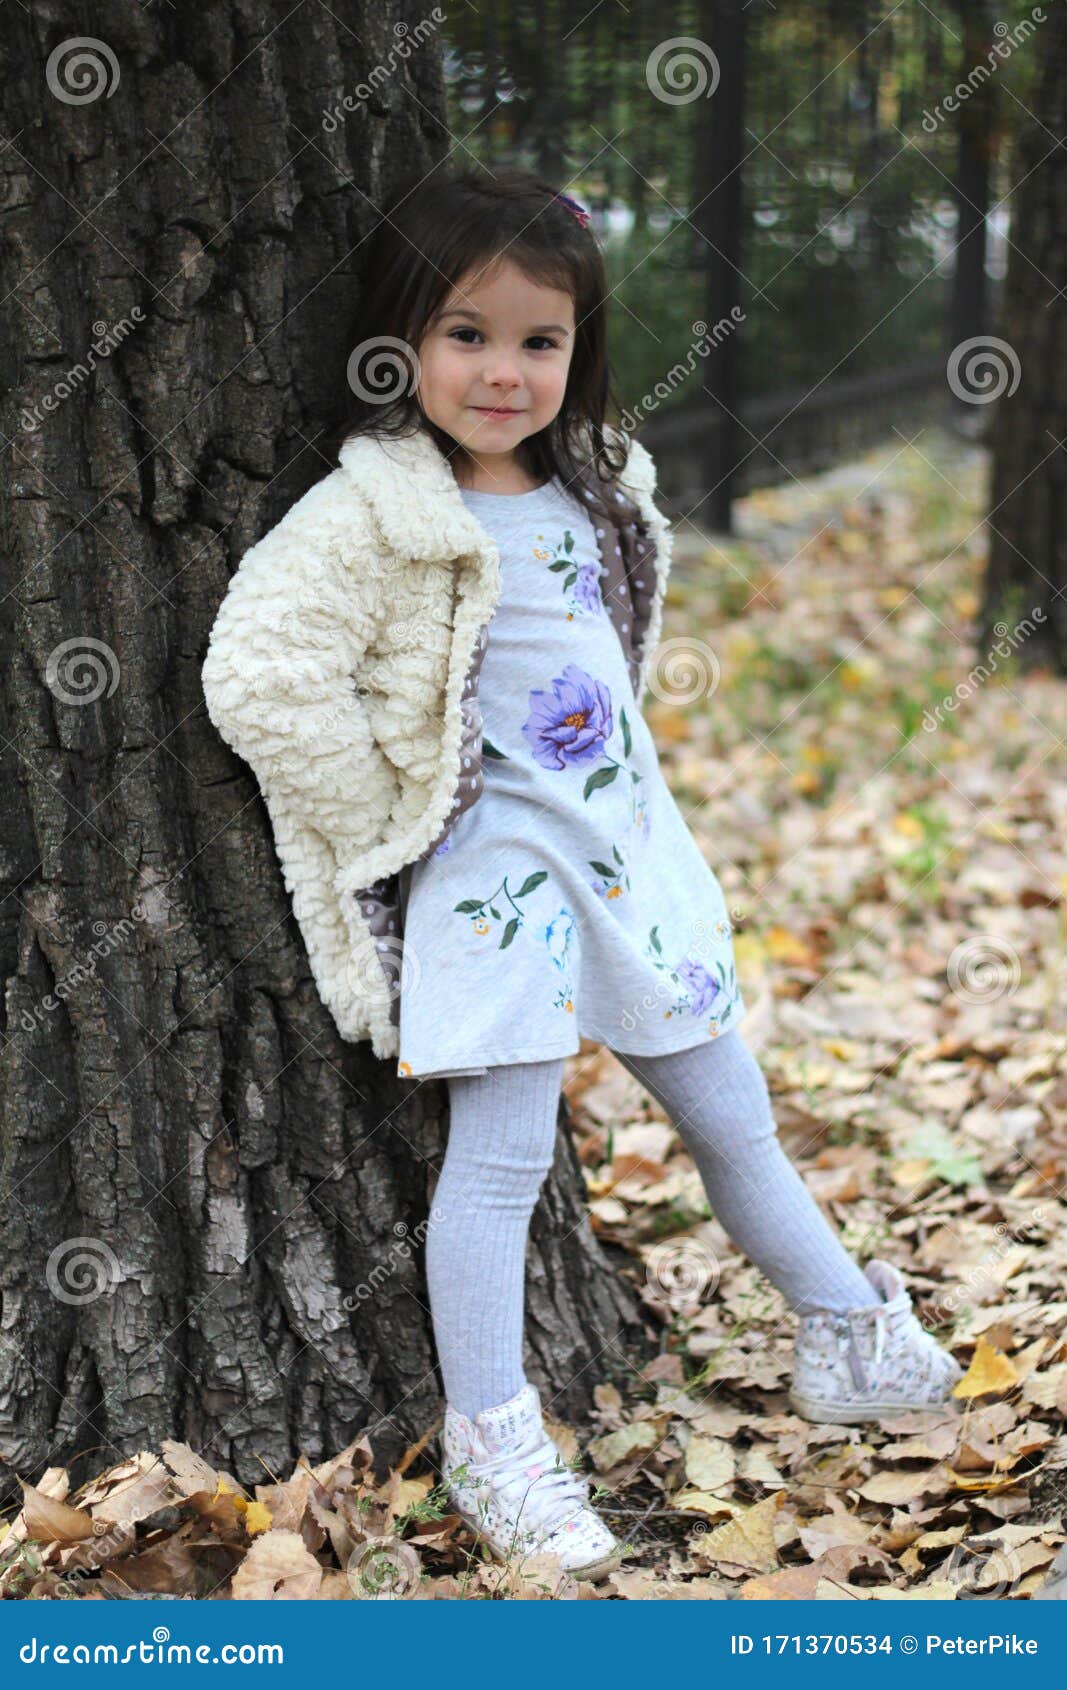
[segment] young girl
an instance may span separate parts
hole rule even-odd
[[[522,1371],[524,1261],[529,1219],[552,1158],[564,1060],[585,1036],[606,1044],[659,1102],[691,1151],[718,1220],[799,1315],[791,1405],[808,1419],[852,1422],[944,1403],[961,1368],[918,1322],[899,1272],[886,1261],[853,1262],[779,1145],[764,1075],[738,1030],[744,1015],[724,897],[667,788],[639,705],[654,661],[670,552],[669,528],[652,501],[654,466],[642,447],[606,425],[605,273],[588,214],[574,199],[527,175],[438,176],[395,195],[368,244],[357,350],[348,373],[359,400],[335,469],[244,559],[214,627],[203,679],[213,721],[258,772],[318,983],[346,1037],[370,1037],[404,1076],[447,1080],[450,1133],[427,1236],[427,1278],[446,1403],[441,1455],[453,1505],[498,1552],[550,1550],[569,1571],[598,1578],[617,1564],[622,1550],[544,1428],[538,1392]],[[395,382],[383,395],[359,361],[385,352]],[[399,990],[381,987],[399,950]]]

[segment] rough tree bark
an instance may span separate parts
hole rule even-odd
[[[999,337],[1005,339],[1018,360],[1018,387],[1010,393],[1013,371],[1005,360],[1003,394],[997,401],[991,500],[990,555],[980,637],[982,649],[998,639],[998,622],[1012,630],[1021,619],[1031,616],[1035,629],[1012,646],[1023,668],[1046,664],[1057,674],[1067,674],[1067,389],[1063,380],[1067,347],[1067,200],[1067,5],[1056,5],[1021,51],[1041,55],[1029,117],[1024,117],[1013,165],[1012,236]],[[1044,612],[1043,621],[1032,617],[1035,606]]]
[[[75,48],[83,9],[68,3],[13,9],[7,19],[2,219],[4,420],[4,806],[0,820],[0,965],[4,976],[0,1110],[0,1478],[4,1500],[53,1462],[72,1466],[75,1483],[129,1452],[181,1437],[249,1483],[334,1452],[367,1428],[383,1464],[434,1421],[441,1407],[419,1241],[444,1143],[446,1092],[439,1082],[403,1088],[366,1045],[345,1045],[316,993],[253,775],[212,730],[199,682],[207,635],[230,574],[249,545],[323,472],[324,369],[343,368],[360,239],[393,180],[447,156],[440,37],[397,36],[398,4],[291,8],[287,0],[238,0],[223,9],[96,7],[96,43]],[[623,1345],[644,1335],[637,1300],[593,1239],[565,1117],[531,1238],[527,1368],[561,1415],[581,1413],[598,1378],[624,1371]],[[376,65],[386,67],[367,99],[358,87]],[[346,93],[355,104],[323,124]]]

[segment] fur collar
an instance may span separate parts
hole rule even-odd
[[[445,561],[459,556],[485,553],[486,533],[464,504],[449,463],[425,429],[408,436],[384,439],[364,434],[344,443],[339,452],[340,467],[356,483],[369,504],[386,544],[402,558]],[[627,463],[619,479],[620,486],[634,497],[645,515],[656,483],[652,457],[640,443],[631,439]],[[609,428],[611,438],[620,432]]]

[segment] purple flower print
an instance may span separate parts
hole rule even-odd
[[[600,565],[591,563],[582,566],[578,571],[574,592],[575,601],[585,611],[597,614],[601,611],[601,600],[599,584]]]
[[[552,680],[552,693],[537,688],[529,693],[531,713],[522,728],[537,762],[546,769],[560,770],[572,764],[579,765],[595,760],[603,754],[605,742],[612,732],[613,722],[610,690],[572,662],[564,666],[563,675]]]
[[[712,977],[701,963],[685,958],[675,964],[674,970],[683,984],[689,988],[693,994],[693,1000],[690,1007],[693,1015],[703,1015],[710,1009],[721,990],[719,983]]]

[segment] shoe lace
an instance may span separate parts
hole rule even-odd
[[[517,1520],[521,1517],[523,1526],[537,1528],[547,1535],[573,1517],[588,1501],[590,1488],[588,1479],[567,1466],[558,1447],[542,1428],[533,1428],[521,1442],[494,1456],[466,1463],[469,1476],[476,1483],[488,1482],[511,1516]],[[541,1472],[530,1474],[530,1468],[540,1468]]]
[[[909,1299],[900,1297],[874,1307],[875,1337],[871,1366],[877,1369],[886,1355],[889,1339],[903,1335],[931,1359],[941,1351],[937,1341],[916,1318]],[[853,1325],[848,1315],[843,1315],[839,1327],[839,1345],[848,1356],[855,1381],[860,1390],[867,1388],[866,1371],[856,1343]],[[858,1312],[867,1315],[868,1311],[864,1309]]]

